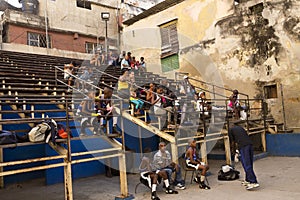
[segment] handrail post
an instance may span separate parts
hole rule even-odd
[[[57,88],[58,83],[57,85],[57,77],[58,79],[57,70],[57,66],[55,66],[55,85]]]
[[[214,99],[216,99],[215,86],[214,84],[213,86],[213,93]]]
[[[72,159],[71,154],[71,142],[69,122],[69,115],[68,102],[67,100],[65,104],[66,106],[66,118],[67,144],[67,156],[64,160],[64,161],[66,164],[64,167],[64,171],[65,189],[65,200],[73,200],[73,196],[72,179],[72,172],[71,163]]]

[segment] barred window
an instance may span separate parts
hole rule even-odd
[[[177,19],[176,21],[172,21],[170,22],[160,26],[161,40],[161,57],[163,58],[171,55],[176,54],[179,52],[179,46],[177,30]]]
[[[100,45],[96,43],[87,42],[85,43],[86,53],[93,53],[97,51],[95,50],[103,50],[103,45]]]
[[[46,48],[47,46],[47,42],[46,35],[44,34],[28,32],[28,41],[27,41],[29,46],[34,46]],[[48,47],[51,48],[51,39],[49,35],[48,38]]]

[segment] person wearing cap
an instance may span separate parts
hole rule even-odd
[[[231,151],[233,152],[237,152],[234,150],[238,149],[240,153],[241,157],[241,162],[246,175],[245,179],[242,183],[246,188],[248,190],[259,187],[259,184],[256,177],[255,173],[253,169],[253,155],[254,157],[253,148],[253,143],[250,138],[245,129],[237,124],[239,123],[237,122],[234,123],[230,125],[232,126],[229,128],[228,134],[231,144]]]

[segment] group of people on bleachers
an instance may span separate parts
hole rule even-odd
[[[201,92],[197,93],[195,89],[189,81],[187,76],[184,77],[184,79],[180,85],[180,94],[175,94],[175,86],[172,92],[170,85],[166,79],[162,79],[159,84],[154,83],[154,82],[140,86],[136,86],[135,81],[135,75],[134,71],[129,72],[126,68],[123,72],[118,81],[118,94],[121,98],[130,100],[134,107],[134,115],[140,115],[142,110],[147,110],[151,109],[154,114],[160,118],[159,122],[160,122],[159,126],[160,130],[168,129],[168,125],[173,125],[178,122],[178,123],[182,123],[188,120],[185,113],[189,112],[187,102],[190,101],[194,102],[193,110],[201,111],[208,116],[209,111],[211,108],[208,103],[206,99],[205,92]],[[174,102],[178,102],[178,96],[187,98],[187,101],[182,101],[181,105]],[[178,121],[179,117],[174,115],[175,111],[179,112],[181,120]]]
[[[136,60],[135,56],[131,56],[131,52],[127,52],[123,51],[119,58],[121,69],[122,70],[126,69],[129,70],[135,70],[146,71],[146,66],[145,62],[144,57],[140,57],[140,61]]]

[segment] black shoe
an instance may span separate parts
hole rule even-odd
[[[172,189],[169,187],[166,189],[166,193],[169,194],[178,194],[178,191],[176,191]]]
[[[152,192],[151,199],[152,200],[159,200],[161,199],[157,196],[156,192]]]
[[[194,177],[193,181],[199,184],[200,182],[199,178],[200,179],[201,178],[197,177]]]
[[[204,183],[205,182],[200,182],[199,187],[200,189],[204,189],[207,190],[211,188]]]

